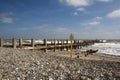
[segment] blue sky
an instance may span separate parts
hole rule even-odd
[[[75,38],[84,39],[100,39],[98,38],[105,39],[120,39],[120,0],[0,0],[0,37],[9,38],[14,38],[12,37],[21,38],[62,38],[64,39],[69,38],[70,33],[73,33]]]

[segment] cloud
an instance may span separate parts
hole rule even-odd
[[[113,0],[99,0],[97,1],[104,2],[111,2]]]
[[[81,11],[79,12],[85,11],[85,8],[78,8],[77,11]]]
[[[93,21],[88,21],[81,24],[81,25],[86,26],[95,26],[100,24],[102,22],[98,21],[95,21],[91,20]]]
[[[78,12],[74,12],[73,15],[76,16],[78,15]]]
[[[98,25],[102,22],[99,21],[103,19],[103,17],[96,16],[98,17],[93,18],[91,22],[89,22],[89,25],[94,25],[92,26],[96,25]]]
[[[76,7],[87,6],[91,4],[92,0],[59,0],[60,2],[65,3],[70,6]]]
[[[82,25],[87,26],[95,26],[101,24],[101,20],[104,18],[98,16],[94,18],[83,23],[82,24]]]
[[[13,18],[10,17],[10,14],[4,13],[0,13],[0,22],[5,23],[13,23]]]
[[[114,0],[59,0],[59,2],[65,4],[65,5],[74,7],[76,10],[73,14],[74,16],[75,14],[75,16],[79,14],[79,12],[83,12],[87,10],[85,9],[86,7],[96,3],[97,2],[110,2]]]
[[[100,16],[93,18],[96,20],[100,20],[104,18],[102,17],[98,17]]]
[[[13,19],[12,18],[4,17],[0,19],[0,21],[2,21],[4,23],[13,23]]]
[[[92,26],[97,25],[101,24],[100,23],[99,21],[94,21],[87,23]]]
[[[107,17],[112,18],[120,18],[120,9],[116,10],[115,10],[108,14],[107,13]]]
[[[75,12],[74,11],[73,15],[76,16],[80,13],[78,12],[84,12],[86,10],[83,8],[77,8]]]
[[[80,11],[84,11],[84,9],[79,7],[83,7],[88,6],[92,4],[96,1],[101,2],[112,2],[114,0],[59,0],[60,3],[67,4],[69,6],[77,7],[80,8]]]

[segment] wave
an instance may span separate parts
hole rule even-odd
[[[98,49],[98,52],[96,53],[99,53],[111,55],[120,56],[120,43],[96,43],[93,45],[88,47],[94,49]]]

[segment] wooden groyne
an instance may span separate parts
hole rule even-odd
[[[70,48],[70,41],[67,39],[45,39],[41,40],[37,39],[14,39],[16,38],[10,39],[6,39],[0,38],[0,47],[6,47],[17,48],[28,49],[32,49],[43,50],[44,52],[48,52],[46,51],[51,50],[55,52],[56,51],[62,51],[67,50],[67,52]],[[74,50],[75,49],[79,49],[86,46],[91,45],[95,43],[101,42],[98,40],[84,40],[76,39],[72,41],[73,45],[72,44]]]

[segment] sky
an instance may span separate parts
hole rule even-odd
[[[72,33],[76,39],[120,39],[120,0],[0,0],[0,37],[5,38],[36,38],[40,39],[38,38],[62,39],[68,39],[70,34]]]

